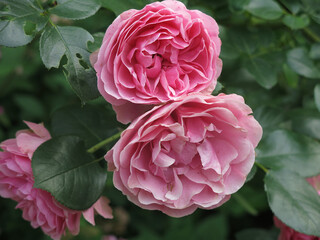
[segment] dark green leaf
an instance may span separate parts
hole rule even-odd
[[[297,16],[293,15],[286,15],[282,20],[285,25],[294,30],[299,29],[305,28],[305,27],[309,25],[310,21],[309,17],[306,15]]]
[[[299,0],[280,0],[281,3],[294,14],[297,14],[301,9],[301,5]]]
[[[310,15],[314,21],[320,24],[320,6],[318,0],[300,0],[303,5],[303,7],[304,11]]]
[[[87,153],[84,143],[79,137],[73,136],[60,136],[49,140],[40,145],[35,152],[32,159],[32,166],[35,183],[34,187],[43,189],[51,193],[55,199],[70,209],[83,210],[92,206],[98,199],[102,193],[106,180],[107,175],[105,170],[100,166],[99,162],[93,160],[93,157]]]
[[[236,240],[276,240],[279,234],[279,231],[275,230],[276,231],[270,231],[263,229],[257,229],[251,228],[253,229],[246,229],[240,232],[236,233]]]
[[[195,239],[195,233],[193,229],[194,223],[192,220],[193,220],[191,216],[189,216],[187,217],[182,219],[172,218],[169,221],[170,224],[167,230],[166,230],[164,238],[161,239],[163,240],[182,239]],[[180,229],[180,231],[177,231],[177,229]]]
[[[316,141],[303,135],[299,134],[286,130],[276,130],[267,135],[260,143],[257,150],[256,149],[257,156],[256,160],[260,163],[268,168],[275,169],[286,169],[299,172],[304,177],[316,175],[320,172],[320,144]]]
[[[320,78],[320,71],[309,57],[307,52],[305,48],[299,47],[300,48],[295,48],[291,50],[287,53],[287,62],[290,67],[297,73],[305,77],[310,78]]]
[[[219,82],[217,82],[216,86],[213,92],[212,91],[212,95],[218,95],[218,93],[225,87]]]
[[[292,118],[292,127],[294,131],[307,135],[313,138],[320,139],[320,114],[316,109],[315,111],[311,110],[304,109],[300,109],[298,110],[292,111],[291,116],[292,114],[291,120]]]
[[[93,43],[89,42],[88,44],[88,48],[90,52],[93,52],[97,50],[101,47],[103,38],[104,37],[104,33],[100,32],[93,34],[94,40],[94,42]]]
[[[257,47],[256,42],[252,35],[249,31],[241,31],[234,29],[226,29],[224,33],[222,35],[222,42],[227,41],[232,46],[229,46],[235,50],[233,50],[238,56],[240,51],[247,54],[251,54],[255,51]],[[228,50],[232,52],[232,49]]]
[[[43,29],[43,28],[47,22],[47,18],[43,16],[42,11],[32,0],[27,0],[23,1],[19,0],[12,0],[8,1],[6,0],[2,0],[1,3],[7,6],[6,11],[2,11],[0,16],[7,18],[4,20],[0,21],[0,45],[3,45],[11,47],[15,47],[25,45],[32,41],[35,35],[35,33]],[[34,32],[30,32],[26,33],[25,28],[26,24],[30,24],[30,23],[34,24],[35,28]]]
[[[245,66],[250,73],[254,76],[256,81],[262,86],[267,89],[269,89],[273,87],[277,82],[277,73],[275,69],[270,62],[265,60],[265,59],[258,57],[254,58],[248,58],[245,64]]]
[[[232,12],[239,12],[243,11],[250,1],[251,0],[228,0],[229,8]]]
[[[269,205],[276,216],[287,225],[299,232],[307,234],[307,235],[320,236],[320,198],[315,190],[305,179],[294,172],[291,172],[284,169],[279,171],[269,171],[265,178],[265,189],[267,193]]]
[[[21,118],[24,119],[41,119],[43,118],[45,113],[45,109],[43,104],[36,96],[24,94],[14,95],[14,100],[16,104],[20,107]]]
[[[260,106],[260,107],[254,110],[254,115],[256,119],[260,124],[263,128],[265,130],[268,128],[277,128],[279,124],[283,122],[285,119],[285,113],[282,109],[263,105],[265,106]]]
[[[40,54],[43,61],[47,68],[59,67],[62,56],[67,55],[67,64],[63,66],[68,72],[67,77],[70,84],[82,101],[87,101],[95,98],[99,96],[99,93],[97,87],[95,71],[91,67],[89,61],[89,56],[90,54],[87,50],[87,44],[89,41],[93,42],[93,37],[85,30],[81,28],[68,26],[69,27],[52,27],[48,28],[42,33],[40,41]]]
[[[201,222],[200,221],[200,225],[196,228],[196,238],[194,239],[201,240],[208,240],[206,239],[214,240],[223,240],[227,239],[228,231],[228,223],[226,218],[225,215],[214,215],[212,216],[207,218]]]
[[[101,0],[102,6],[112,11],[117,15],[118,15],[127,10],[132,9],[140,9],[144,7],[149,2],[145,0]]]
[[[317,84],[314,89],[314,93],[315,103],[318,110],[319,112],[320,110],[320,84]]]
[[[71,19],[83,19],[91,16],[95,14],[99,9],[101,5],[99,0],[91,0],[87,1],[79,0],[57,0],[57,5],[53,8],[49,10],[50,12],[59,16]]]
[[[246,6],[246,10],[255,16],[266,20],[273,20],[277,19],[281,17],[283,13],[283,11],[279,5],[279,4],[272,0],[250,0],[250,3]]]
[[[118,132],[116,128],[117,123],[115,119],[114,113],[111,109],[109,110],[105,107],[92,106],[87,104],[83,107],[78,106],[71,106],[65,107],[55,111],[51,119],[52,131],[53,136],[70,135],[74,135],[78,136],[85,141],[85,144],[87,148],[91,147],[101,141],[109,137]]]
[[[14,48],[2,47],[1,49],[0,68],[0,83],[6,79],[4,77],[12,72],[17,66],[19,63],[20,65],[23,60],[23,55],[25,54],[26,48],[24,47]],[[4,60],[5,58],[5,62]]]
[[[295,88],[298,86],[299,78],[299,77],[296,72],[293,71],[287,64],[283,64],[283,71],[286,81],[286,82],[290,87]]]
[[[311,46],[310,55],[309,53],[310,57],[310,58],[315,59],[320,59],[320,43],[316,43]]]

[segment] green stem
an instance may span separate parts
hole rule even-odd
[[[320,37],[309,28],[307,27],[306,27],[302,29],[310,38],[317,42],[320,42]],[[278,3],[282,8],[285,13],[286,14],[295,16],[294,15],[294,14],[282,4],[282,2],[278,0],[277,3],[278,1]]]
[[[255,163],[254,164],[261,169],[266,173],[268,173],[269,170],[261,164],[255,161]]]
[[[42,4],[41,5],[40,0],[37,0],[37,4],[39,5],[40,9],[44,10]]]
[[[86,151],[89,153],[93,153],[102,147],[110,143],[119,138],[122,132],[118,132],[118,133],[100,142],[89,149]]]
[[[236,193],[232,195],[237,202],[250,214],[254,216],[255,216],[259,213],[258,212],[255,208],[251,206],[249,202],[242,196],[238,193]]]
[[[318,42],[320,42],[320,37],[309,28],[307,28],[307,27],[303,29],[306,34],[315,41]]]

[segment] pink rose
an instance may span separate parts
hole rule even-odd
[[[274,222],[277,227],[280,228],[280,234],[278,240],[320,240],[320,237],[312,236],[301,233],[296,231],[288,226],[282,222],[276,217],[274,217]],[[320,175],[317,176],[309,178],[307,178],[307,181],[315,188],[319,195],[320,195]]]
[[[315,236],[305,235],[307,234],[300,233],[289,227],[279,220],[278,218],[274,217],[274,222],[276,227],[280,228],[280,234],[278,238],[278,240],[320,240],[320,238]]]
[[[102,196],[91,208],[83,212],[69,209],[61,205],[52,197],[50,193],[40,189],[33,188],[34,181],[31,166],[31,159],[34,152],[39,145],[51,138],[50,134],[42,124],[37,124],[29,122],[25,122],[31,130],[26,130],[18,131],[15,139],[10,139],[1,143],[0,146],[3,150],[0,154],[0,196],[6,198],[10,198],[18,202],[16,208],[21,209],[25,220],[30,221],[33,228],[41,227],[42,231],[54,239],[59,239],[65,233],[66,228],[75,236],[79,231],[81,213],[89,223],[94,224],[94,211],[96,211],[105,218],[112,218],[111,209],[108,204],[109,200]]]
[[[148,109],[147,105],[159,104],[174,100],[191,92],[204,92],[210,94],[215,86],[223,64],[219,58],[221,42],[218,36],[219,32],[217,24],[213,18],[197,10],[187,10],[183,3],[172,0],[167,0],[162,2],[155,2],[140,10],[129,10],[119,15],[109,27],[106,32],[94,66],[98,79],[98,88],[103,97],[112,104],[117,114],[118,120],[123,123],[128,123]],[[96,55],[92,55],[91,61],[95,62]]]
[[[239,190],[244,183],[247,175],[251,170],[255,157],[254,149],[262,137],[262,128],[252,115],[252,111],[244,102],[242,97],[234,94],[228,95],[221,94],[217,96],[198,94],[193,94],[176,101],[158,106],[136,119],[122,134],[120,139],[112,149],[105,156],[110,170],[114,171],[113,179],[114,185],[126,195],[134,203],[143,208],[153,210],[159,210],[173,217],[181,217],[192,213],[199,207],[205,209],[212,209],[219,206],[228,200],[231,194]]]

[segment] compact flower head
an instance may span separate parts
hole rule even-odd
[[[198,208],[211,209],[219,206],[229,199],[230,195],[238,190],[244,183],[247,175],[251,170],[255,157],[254,149],[262,137],[262,128],[250,114],[251,110],[244,102],[243,98],[235,94],[227,95],[221,94],[215,97],[210,95],[193,94],[179,100],[156,107],[135,120],[122,134],[120,139],[113,148],[105,157],[109,164],[109,169],[114,171],[114,185],[120,190],[133,202],[144,209],[159,210],[171,216],[178,217],[190,214]]]
[[[217,24],[213,18],[197,10],[188,10],[183,3],[173,0],[167,0],[162,2],[156,2],[148,5],[141,10],[129,10],[119,15],[106,31],[103,42],[98,54],[97,61],[94,65],[98,79],[98,87],[101,94],[113,107],[117,113],[118,120],[124,123],[128,123],[148,109],[146,105],[155,105],[174,100],[191,92],[204,92],[210,94],[215,87],[223,65],[219,58],[221,43]]]

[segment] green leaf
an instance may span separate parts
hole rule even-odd
[[[218,95],[219,93],[224,87],[220,82],[217,82],[217,83],[214,90],[211,95]]]
[[[283,13],[283,11],[279,5],[279,4],[272,0],[250,0],[250,2],[246,7],[245,9],[250,13],[255,16],[266,20],[275,20],[281,17]]]
[[[256,58],[248,58],[246,62],[245,61],[245,66],[250,73],[254,76],[256,81],[263,87],[267,89],[271,89],[277,82],[277,73],[271,63],[262,58],[258,57],[254,57]]]
[[[4,45],[10,47],[16,47],[25,45],[32,41],[35,35],[35,33],[43,29],[48,20],[43,16],[42,11],[32,0],[23,0],[25,1],[17,0],[11,0],[9,1],[5,0],[1,0],[1,3],[8,7],[4,11],[0,12],[0,16],[6,18],[0,22],[0,45]],[[35,31],[27,34],[25,30],[25,26],[29,23],[35,24]]]
[[[95,72],[90,65],[89,58],[90,53],[87,50],[87,44],[89,41],[93,42],[93,38],[90,33],[83,29],[78,27],[73,27],[69,26],[65,27],[59,27],[57,26],[48,28],[42,33],[40,41],[40,54],[46,68],[59,67],[63,55],[66,55],[68,61],[64,68],[68,71],[67,78],[73,89],[83,102],[99,97],[99,93],[97,89],[96,76]]]
[[[298,86],[299,78],[299,77],[296,72],[294,72],[286,63],[284,64],[283,65],[283,71],[286,81],[286,82],[290,87],[295,88]]]
[[[13,99],[14,101],[20,109],[20,117],[23,119],[42,119],[45,115],[45,108],[42,102],[35,96],[31,94],[16,94]]]
[[[60,136],[49,140],[40,145],[34,153],[32,160],[32,168],[35,182],[34,187],[43,189],[51,193],[58,202],[71,209],[80,210],[88,209],[95,203],[101,195],[106,181],[107,173],[100,165],[98,161],[94,161],[92,156],[87,153],[84,143],[78,136]]]
[[[117,15],[118,15],[127,10],[132,9],[142,9],[145,5],[149,3],[147,0],[101,0],[101,2],[102,6],[112,11]]]
[[[23,61],[23,57],[26,51],[26,49],[25,47],[13,48],[5,47],[1,47],[1,59],[5,59],[5,61],[1,61],[0,59],[0,83],[5,80],[5,76],[9,74],[13,71],[14,71],[18,64],[21,64]]]
[[[300,175],[306,177],[315,175],[320,173],[320,144],[316,141],[303,135],[299,134],[286,130],[277,130],[272,132],[263,138],[258,147],[256,151],[257,155],[256,160],[257,161],[266,167],[272,169],[287,169],[293,171],[299,172]]]
[[[292,49],[288,52],[287,53],[287,62],[289,66],[294,71],[300,75],[309,78],[320,78],[320,71],[315,65],[313,61],[309,58],[307,50],[301,47],[300,47]]]
[[[284,24],[293,30],[300,29],[304,28],[308,26],[310,22],[310,20],[308,16],[304,14],[304,15],[299,16],[291,15],[286,15],[282,20]]]
[[[271,209],[278,218],[287,225],[299,232],[307,234],[307,235],[320,236],[320,198],[315,190],[305,179],[294,172],[291,172],[283,169],[279,171],[269,171],[265,178],[265,189],[267,193],[268,201]]]
[[[48,10],[52,13],[65,18],[74,19],[82,19],[87,18],[93,15],[98,11],[101,6],[100,1],[98,0],[91,0],[87,1],[79,0],[57,0],[57,5],[53,8]]]
[[[296,14],[300,11],[302,6],[301,7],[300,0],[280,0],[281,3],[294,14]]]
[[[193,228],[194,224],[192,217],[188,216],[188,217],[180,219],[174,218],[167,219],[170,221],[168,221],[169,225],[165,232],[165,236],[160,239],[164,240],[181,239],[196,239],[195,236],[195,232]],[[177,229],[181,229],[178,232]]]
[[[105,34],[102,32],[97,32],[99,33],[95,33],[93,34],[94,40],[94,42],[93,43],[89,42],[88,44],[88,48],[90,52],[93,52],[97,50],[101,47],[103,39]]]
[[[87,104],[83,107],[78,106],[70,106],[62,108],[54,112],[51,119],[52,131],[52,136],[73,135],[78,136],[85,141],[85,144],[87,148],[91,147],[101,141],[109,137],[118,132],[117,129],[117,122],[114,115],[114,113],[111,108],[109,110],[105,107],[92,106]]]
[[[10,47],[16,47],[25,45],[32,41],[33,37],[33,36],[25,34],[23,23],[25,22],[16,20],[17,21],[10,21],[6,20],[4,21],[0,21],[0,45],[2,45]]]
[[[195,231],[196,237],[193,239],[202,240],[208,240],[206,239],[215,240],[223,240],[227,239],[228,231],[228,223],[225,215],[220,214],[216,214],[214,215],[209,217],[203,220],[200,224],[196,229],[196,233]]]
[[[312,45],[311,48],[311,49],[309,54],[311,59],[320,59],[320,43],[316,43]]]
[[[246,229],[240,232],[236,233],[236,240],[274,240],[278,238],[279,232],[278,230],[273,231],[269,231],[264,229],[257,229],[251,228],[253,229]]]
[[[319,112],[320,110],[320,84],[317,84],[314,89],[314,93],[315,103],[318,110]]]
[[[248,54],[251,54],[256,50],[257,46],[254,38],[253,37],[251,32],[245,30],[239,31],[241,30],[231,29],[225,29],[225,32],[223,32],[222,37],[222,41],[228,41],[230,45],[231,49],[228,51],[232,51],[232,47],[234,50],[235,54],[239,55],[240,54],[235,52],[240,52]]]
[[[320,8],[318,0],[300,0],[303,5],[303,10],[310,15],[315,22],[319,24],[320,24]]]
[[[316,109],[315,111],[311,110],[304,109],[300,109],[291,112],[292,118],[291,116],[292,122],[292,129],[296,132],[304,134],[313,138],[320,139],[320,114]]]
[[[232,12],[239,12],[243,11],[250,1],[251,0],[228,0],[229,8]]]

